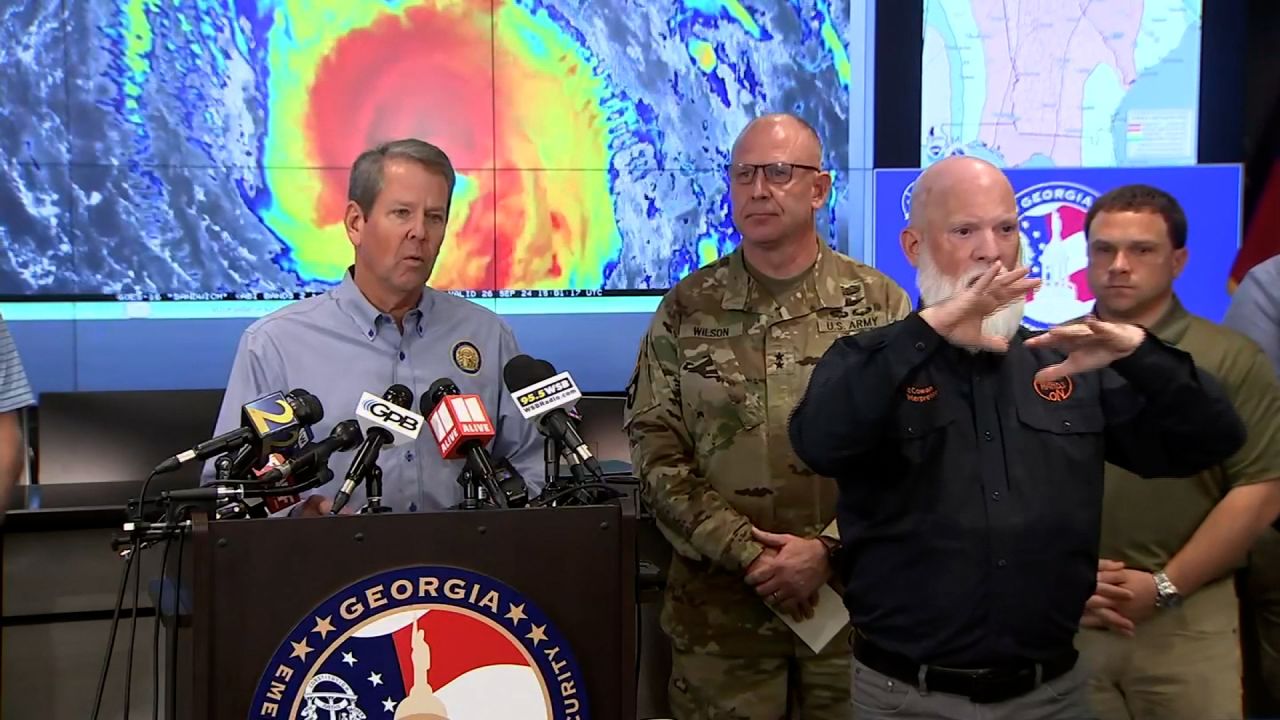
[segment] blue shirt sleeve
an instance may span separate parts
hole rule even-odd
[[[9,412],[34,404],[34,398],[18,352],[4,320],[0,317],[0,412]]]
[[[1280,375],[1280,255],[1254,267],[1234,293],[1223,324],[1253,339],[1266,354],[1278,375]]]
[[[506,458],[523,478],[531,499],[540,494],[545,484],[545,466],[543,460],[543,441],[535,426],[521,415],[509,393],[503,387],[499,393],[499,401],[492,453],[495,458]],[[513,333],[504,323],[499,341],[500,367],[505,367],[508,361],[521,353]]]
[[[267,334],[251,327],[241,337],[217,420],[211,437],[230,431],[241,424],[241,407],[252,400],[277,390],[288,390],[281,387],[284,377],[282,357]],[[214,480],[214,462],[211,458],[202,468],[201,484]]]

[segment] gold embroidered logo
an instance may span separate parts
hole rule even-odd
[[[467,341],[463,341],[455,345],[453,349],[453,358],[456,366],[461,370],[469,374],[474,374],[478,372],[482,363],[482,358],[480,353],[475,345]]]

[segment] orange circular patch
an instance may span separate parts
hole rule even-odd
[[[1073,383],[1069,376],[1043,383],[1032,381],[1036,392],[1042,398],[1051,402],[1062,402],[1069,398],[1073,390]]]

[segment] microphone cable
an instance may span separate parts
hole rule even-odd
[[[172,684],[168,689],[169,701],[169,718],[177,718],[177,697],[180,680],[178,676],[178,636],[181,623],[182,607],[182,591],[183,553],[186,535],[186,531],[181,531],[178,536],[177,553],[178,554],[174,584],[174,612],[173,627],[170,637],[170,655],[172,662],[170,673]]]
[[[99,716],[104,692],[123,606],[125,593],[127,589],[130,573],[133,568],[139,543],[135,541],[134,546],[125,561],[112,618],[110,630],[103,662],[96,691],[91,720],[97,720]]]
[[[153,658],[152,689],[152,696],[153,720],[160,720],[160,703],[159,688],[161,679],[160,630],[165,609],[164,603],[167,580],[165,576],[172,543],[172,538],[166,538],[159,573],[160,585],[156,600],[156,611],[154,617],[152,645]]]
[[[128,718],[130,714],[133,663],[136,640],[138,609],[143,562],[140,558],[142,551],[141,540],[135,540],[132,553],[139,556],[134,573],[133,595],[131,617],[130,637],[125,668],[124,701],[123,718]]]

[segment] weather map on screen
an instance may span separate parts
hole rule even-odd
[[[849,2],[814,0],[746,4],[731,0],[652,3],[635,0],[291,0],[162,2],[143,0],[0,0],[4,36],[21,40],[0,48],[0,85],[7,100],[0,116],[0,296],[144,299],[284,299],[324,290],[340,280],[352,256],[342,223],[349,166],[361,150],[379,141],[416,135],[448,151],[459,174],[446,240],[431,285],[497,297],[508,291],[569,291],[593,294],[658,292],[737,245],[727,206],[725,169],[734,137],[751,117],[767,111],[794,111],[814,124],[826,143],[824,162],[836,175],[836,193],[819,217],[824,232],[842,247],[848,235],[847,163],[850,129]]]
[[[922,80],[921,165],[926,166],[951,154],[975,155],[1004,167],[1099,167],[1195,164],[1197,157],[1202,0],[1113,0],[1085,3],[1056,0],[925,0]]]

